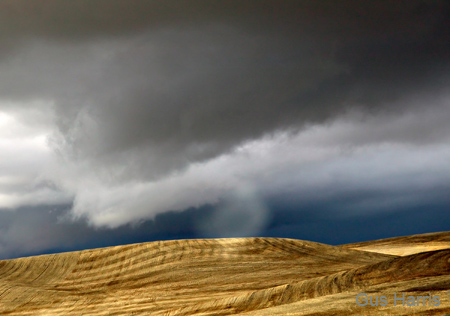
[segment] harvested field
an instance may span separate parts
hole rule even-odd
[[[413,254],[421,252],[437,250],[450,248],[450,232],[440,232],[438,233],[432,233],[417,235],[398,237],[350,244],[341,246],[348,249],[353,249],[401,256]]]
[[[0,315],[264,315],[443,315],[450,312],[450,298],[447,292],[450,288],[450,233],[434,233],[340,246],[332,246],[300,240],[273,238],[243,238],[161,241],[0,261]],[[386,296],[386,306],[358,306],[355,298],[361,292],[372,298]],[[400,301],[394,306],[394,299],[403,296],[422,296],[422,301],[414,306],[403,306]],[[429,300],[424,303],[423,296],[439,297],[439,305],[435,306]]]

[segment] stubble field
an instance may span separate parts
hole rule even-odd
[[[443,315],[450,312],[450,231],[338,246],[333,246],[301,240],[274,238],[240,238],[161,241],[0,261],[0,315],[244,315],[248,316],[261,315]],[[378,306],[359,306],[355,298],[361,293],[359,304],[364,304],[364,297],[373,301],[385,296],[387,305],[378,300]],[[423,297],[413,306],[402,305],[401,296]],[[429,299],[424,296],[439,298],[439,304]]]

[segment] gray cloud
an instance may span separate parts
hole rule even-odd
[[[237,29],[219,28],[207,31],[195,30],[172,30],[146,35],[130,44],[126,54],[121,54],[112,60],[109,67],[94,86],[91,100],[86,100],[86,110],[76,121],[83,127],[70,133],[72,144],[81,156],[106,158],[113,160],[118,153],[117,163],[122,164],[124,154],[136,166],[148,164],[149,168],[127,171],[135,177],[141,175],[147,178],[163,175],[175,168],[185,167],[191,162],[200,161],[214,157],[247,139],[259,137],[267,132],[291,125],[298,121],[327,116],[327,105],[315,111],[297,104],[292,99],[316,86],[322,81],[339,73],[342,68],[305,49],[297,49],[295,58],[276,51],[285,44],[274,38],[253,39],[247,35],[240,35]]]
[[[38,159],[6,165],[5,170],[31,169],[27,179],[38,179],[36,189],[56,183],[53,204],[74,195],[74,218],[87,216],[91,224],[114,227],[164,212],[216,202],[234,189],[256,184],[268,193],[287,189],[286,183],[297,182],[307,192],[331,187],[336,184],[330,174],[339,173],[338,169],[357,174],[355,182],[347,179],[338,181],[343,193],[369,179],[369,190],[385,180],[381,177],[365,177],[370,168],[390,179],[391,169],[384,164],[392,155],[403,179],[411,172],[426,172],[435,148],[446,158],[448,139],[449,29],[446,25],[450,11],[448,1],[363,1],[322,2],[314,1],[230,1],[214,4],[208,1],[74,1],[3,1],[1,13],[0,42],[5,48],[0,56],[0,110],[11,114],[38,134],[46,135],[55,156],[45,154]],[[413,170],[403,169],[400,160],[423,151],[426,164],[415,163]],[[3,187],[3,192],[38,192],[23,189],[24,181],[16,187],[10,181]],[[14,152],[12,145],[2,152],[10,163]],[[42,200],[31,196],[22,203]],[[440,165],[442,174],[447,175],[446,166]],[[57,195],[60,189],[67,190],[67,195]],[[43,199],[51,200],[47,191]]]

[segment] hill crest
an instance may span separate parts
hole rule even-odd
[[[367,289],[375,291],[384,286],[406,290],[419,289],[422,281],[432,285],[441,284],[440,291],[446,290],[442,284],[449,283],[450,249],[401,257],[380,253],[357,250],[355,245],[333,246],[303,240],[255,237],[247,238],[176,240],[152,242],[22,258],[0,261],[0,315],[104,315],[108,314],[165,315],[223,315],[260,313],[275,309],[277,314],[303,315],[301,311],[294,312],[300,304],[308,304],[314,300],[326,299],[330,296],[344,296],[351,292]],[[342,305],[347,306],[352,299],[348,298]],[[431,237],[438,239],[445,238],[438,234]]]

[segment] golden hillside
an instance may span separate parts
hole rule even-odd
[[[433,234],[403,237],[402,242],[398,240],[377,241],[341,246],[332,246],[299,240],[275,238],[241,238],[167,241],[153,242],[0,261],[0,315],[237,315],[443,315],[450,312],[450,299],[446,293],[450,288],[450,249],[434,250],[432,244],[447,238],[450,233]],[[440,305],[412,306],[394,305],[394,293],[413,297],[431,295],[440,297]],[[398,251],[400,243],[405,247],[414,247],[421,237],[425,236],[420,249],[425,251],[401,257],[384,253],[377,253],[374,246],[383,245],[385,251],[391,242]],[[363,292],[370,296],[386,296],[389,303],[385,306],[359,306],[356,302],[356,296]],[[430,243],[431,251],[426,251],[424,243]]]
[[[445,249],[450,249],[450,232],[440,232],[438,233],[432,233],[417,235],[398,237],[365,242],[356,243],[344,245],[341,247],[347,248],[382,253],[403,256],[421,252]]]

